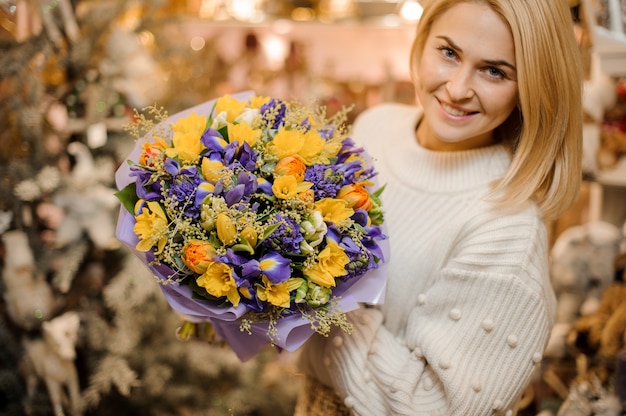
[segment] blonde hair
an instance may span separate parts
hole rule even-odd
[[[425,0],[423,14],[419,22],[411,53],[412,77],[416,80],[416,67],[433,23],[443,13],[458,3],[475,1],[486,4],[504,19],[510,27],[514,41],[517,72],[519,102],[518,107],[498,130],[499,137],[511,146],[512,162],[508,171],[494,189],[495,201],[514,207],[522,205],[533,199],[541,209],[546,220],[554,219],[564,212],[577,198],[582,176],[581,164],[582,152],[582,83],[583,77],[580,51],[574,35],[573,22],[566,0]]]

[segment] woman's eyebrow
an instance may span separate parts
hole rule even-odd
[[[484,62],[490,65],[495,66],[503,66],[507,67],[516,72],[516,66],[505,60],[484,60]],[[444,35],[436,36],[436,37],[441,39],[450,45],[451,48],[456,50],[462,53],[463,49],[455,43],[448,37]]]

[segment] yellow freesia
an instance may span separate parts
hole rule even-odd
[[[339,224],[349,218],[354,214],[354,210],[348,206],[348,201],[341,199],[325,198],[315,203],[315,209],[321,212],[324,220]]]
[[[324,148],[326,142],[319,134],[315,129],[311,129],[303,136],[304,143],[301,149],[298,151],[298,155],[304,160],[305,164],[310,165],[314,164],[319,157]]]
[[[173,132],[171,148],[166,149],[166,155],[170,157],[174,157],[178,156],[183,162],[194,162],[205,148],[200,139],[207,127],[207,118],[203,115],[197,115],[194,111],[189,115],[179,120],[172,125]]]
[[[302,283],[302,279],[298,278],[290,278],[285,282],[278,284],[273,284],[266,276],[262,276],[263,286],[259,286],[257,290],[257,296],[262,301],[266,301],[275,306],[286,308],[290,307],[290,293],[298,288]]]
[[[254,129],[247,123],[243,121],[237,124],[229,123],[227,129],[228,127],[228,136],[231,143],[238,140],[240,144],[247,142],[250,146],[254,146],[254,145],[261,136],[262,134],[261,130],[257,129]]]
[[[328,244],[318,255],[317,262],[304,271],[305,276],[315,283],[323,287],[334,287],[336,284],[335,278],[347,274],[345,267],[350,261],[344,250],[334,241],[328,239]]]
[[[232,269],[227,265],[222,263],[213,262],[208,265],[206,270],[201,276],[196,279],[197,284],[207,290],[207,292],[213,296],[218,297],[226,296],[233,306],[238,306],[240,299],[240,295],[237,289],[237,285],[232,273]]]
[[[242,113],[246,106],[245,102],[237,100],[229,95],[225,95],[217,100],[215,108],[215,113],[218,114],[225,112],[227,122],[232,123],[235,119],[238,116]]]
[[[151,250],[156,244],[157,248],[156,254],[160,254],[163,250],[167,241],[168,227],[168,221],[165,213],[160,205],[156,202],[152,201],[148,201],[146,206],[142,208],[141,213],[136,216],[136,223],[134,226],[134,232],[139,236],[139,242],[136,246],[137,250],[144,252]]]
[[[301,131],[295,130],[288,130],[281,128],[277,133],[272,142],[270,150],[279,160],[288,156],[298,154],[304,145],[304,136]]]

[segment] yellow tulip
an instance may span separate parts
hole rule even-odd
[[[250,226],[246,226],[241,232],[241,237],[245,238],[252,247],[255,247],[257,243],[258,239],[258,235],[254,228]]]
[[[164,153],[165,149],[169,147],[167,143],[160,138],[155,136],[153,142],[144,142],[141,147],[142,151],[139,160],[139,165],[145,166],[154,167],[157,161],[164,159]]]
[[[201,170],[202,174],[205,180],[213,184],[217,183],[221,177],[222,169],[223,171],[224,165],[219,161],[214,161],[207,158],[202,158]]]
[[[236,241],[237,235],[237,231],[236,226],[233,220],[227,215],[223,213],[219,213],[217,217],[216,224],[217,234],[219,239],[226,245],[232,245]]]

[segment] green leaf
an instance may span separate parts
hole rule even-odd
[[[230,142],[228,135],[228,126],[224,126],[219,129],[218,130],[218,131],[227,142]]]
[[[386,184],[385,184],[377,190],[371,195],[374,197],[379,198],[384,190],[386,186]]]
[[[134,214],[134,209],[136,204],[139,199],[136,193],[136,188],[135,183],[129,184],[121,190],[115,193],[115,195],[121,202],[124,207],[132,214]]]
[[[279,222],[269,226],[265,229],[262,238],[260,239],[260,243],[261,242],[268,238],[282,223],[283,222]]]
[[[242,242],[234,245],[231,247],[233,251],[238,252],[244,251],[249,253],[249,254],[253,255],[255,254],[255,250],[254,249],[251,245],[245,238],[241,237],[240,238]]]

